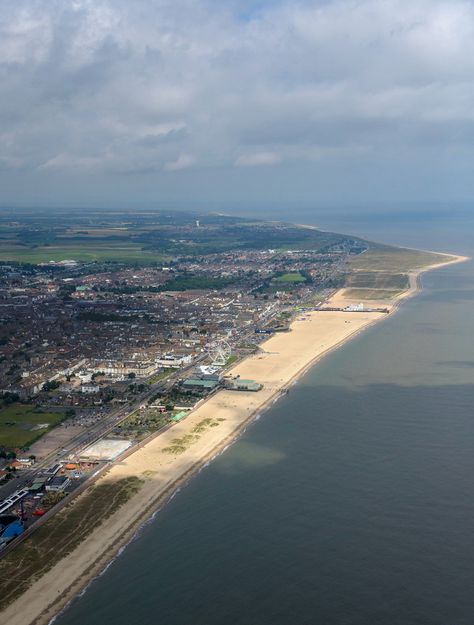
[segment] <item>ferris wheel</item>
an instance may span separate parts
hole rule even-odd
[[[227,363],[231,354],[231,348],[227,341],[223,340],[215,341],[208,344],[206,348],[207,353],[209,357],[210,361],[213,366],[225,366]]]

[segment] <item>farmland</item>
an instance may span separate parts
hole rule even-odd
[[[281,223],[270,223],[211,213],[205,214],[177,211],[170,213],[161,211],[143,212],[81,211],[80,214],[61,210],[24,210],[20,213],[4,209],[0,211],[0,262],[17,262],[34,264],[72,260],[79,262],[96,262],[100,261],[121,262],[143,265],[162,263],[180,255],[194,257],[238,250],[256,250],[272,248],[276,250],[311,250],[324,252],[333,248],[356,252],[366,248],[365,244],[360,240],[333,233]],[[289,282],[297,281],[290,277]]]

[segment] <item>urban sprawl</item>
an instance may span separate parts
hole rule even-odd
[[[320,249],[251,249],[198,254],[167,255],[165,261],[143,266],[128,262],[57,260],[29,263],[2,261],[0,303],[0,550],[7,552],[99,475],[110,463],[132,452],[137,445],[183,419],[195,405],[222,388],[243,392],[259,392],[260,380],[243,380],[225,373],[235,361],[258,351],[267,334],[288,331],[290,320],[308,309],[323,309],[328,296],[344,283],[349,256],[365,251],[359,242],[345,237]],[[196,231],[203,228],[198,218],[185,228]]]

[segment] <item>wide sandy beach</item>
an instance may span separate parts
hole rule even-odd
[[[303,313],[293,322],[290,332],[276,334],[263,343],[259,352],[236,365],[229,373],[256,380],[265,386],[260,392],[220,391],[198,407],[184,420],[144,445],[124,460],[114,465],[100,480],[115,480],[133,475],[143,479],[143,487],[112,516],[91,532],[87,539],[77,548],[37,581],[2,613],[2,622],[18,625],[45,624],[96,576],[131,538],[150,515],[166,502],[175,490],[184,483],[205,463],[228,446],[255,416],[264,410],[316,361],[371,325],[388,316],[384,313],[330,311]],[[163,450],[175,439],[191,434],[198,424],[209,418],[213,418],[215,427],[205,428],[182,453],[173,455]],[[391,302],[383,301],[372,304],[396,308],[403,297],[413,294],[417,287],[417,277],[422,272],[412,272],[411,290]],[[349,304],[342,290],[332,300],[335,305]],[[457,257],[453,262],[462,262],[465,258]],[[428,270],[446,263],[424,268]]]

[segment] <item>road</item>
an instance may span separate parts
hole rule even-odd
[[[180,378],[184,377],[193,370],[208,357],[206,352],[196,357],[190,364],[156,383],[148,386],[146,390],[134,400],[110,412],[104,419],[88,428],[70,440],[65,447],[60,450],[56,449],[47,456],[38,461],[32,469],[21,471],[17,477],[0,488],[0,500],[8,498],[13,492],[33,483],[35,478],[40,475],[42,471],[53,464],[65,462],[85,448],[111,432],[123,421],[141,405],[157,393],[169,390],[176,382]],[[262,341],[266,337],[259,335],[255,335],[253,322],[249,327],[240,329],[233,338],[236,344],[244,342],[252,338],[253,343]],[[262,316],[262,327],[266,326],[280,311],[280,307],[274,301],[272,308]]]
[[[41,472],[53,464],[66,461],[69,457],[79,453],[84,448],[110,433],[119,424],[151,397],[157,393],[165,391],[171,387],[177,380],[195,367],[206,358],[206,353],[197,357],[191,364],[150,386],[132,402],[118,408],[108,414],[104,419],[88,428],[70,440],[64,448],[59,451],[57,449],[36,463],[32,469],[20,471],[18,476],[0,488],[0,500],[8,498],[12,493],[32,483]]]

